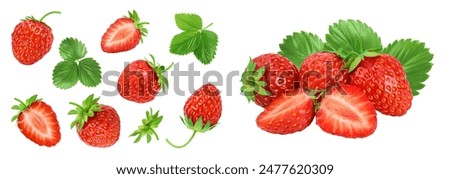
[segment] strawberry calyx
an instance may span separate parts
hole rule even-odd
[[[134,143],[138,143],[141,139],[142,137],[146,136],[147,142],[148,143],[150,143],[152,139],[153,134],[158,141],[159,139],[158,135],[155,130],[159,125],[163,118],[164,117],[159,115],[159,110],[154,113],[152,108],[150,108],[150,111],[146,111],[146,116],[142,121],[142,125],[139,126],[138,129],[133,132],[129,137],[133,137],[137,136],[134,142]]]
[[[255,99],[255,94],[258,94],[264,96],[269,96],[270,92],[265,89],[264,89],[267,84],[265,81],[261,80],[265,72],[265,67],[262,67],[257,70],[254,69],[256,69],[256,65],[251,58],[250,58],[249,62],[244,73],[242,75],[241,80],[242,84],[241,91],[246,97],[249,102],[254,101]]]
[[[135,27],[140,30],[141,35],[140,40],[141,44],[143,41],[143,37],[146,37],[148,33],[148,30],[143,26],[149,24],[149,22],[142,22],[141,23],[140,18],[135,10],[131,11],[128,11],[128,16],[124,16],[127,18],[133,19]]]
[[[45,24],[43,21],[46,17],[52,14],[61,14],[61,12],[59,11],[52,11],[47,13],[38,20],[33,16],[26,16],[24,20],[23,18],[22,21],[29,20],[30,20],[43,23]]]
[[[365,50],[364,53],[360,54],[353,52],[349,54],[344,56],[343,53],[338,53],[341,58],[344,59],[344,63],[345,62],[342,68],[343,69],[348,69],[349,71],[350,72],[354,70],[365,57],[375,57],[381,54],[371,49],[368,50]]]
[[[11,109],[16,110],[18,110],[17,114],[13,116],[11,121],[13,122],[17,120],[19,115],[23,112],[24,112],[28,109],[30,105],[37,101],[41,101],[43,99],[39,99],[38,100],[37,95],[33,95],[25,101],[25,102],[17,98],[15,98],[13,99],[20,103],[17,105],[12,106]]]
[[[207,121],[205,125],[203,125],[203,123],[202,116],[201,116],[197,119],[195,123],[193,123],[193,120],[189,118],[189,117],[185,115],[184,118],[180,116],[180,118],[183,123],[187,128],[192,130],[193,132],[188,141],[186,142],[182,145],[176,145],[172,143],[169,139],[166,139],[166,142],[173,147],[178,148],[182,148],[186,146],[192,141],[198,131],[199,132],[204,133],[208,131],[213,129],[218,124],[213,125],[212,126],[210,121]]]
[[[152,67],[156,74],[158,78],[158,83],[160,87],[161,87],[163,92],[166,92],[168,88],[168,81],[164,74],[166,72],[173,66],[173,62],[167,67],[163,66],[156,62],[155,58],[153,55],[149,54],[149,55],[152,59],[152,61],[150,61],[145,58],[145,59],[150,66]]]
[[[68,103],[76,107],[76,108],[69,111],[68,115],[76,115],[76,117],[74,121],[70,124],[71,129],[75,126],[77,125],[77,131],[81,131],[85,123],[88,119],[89,118],[94,116],[97,111],[98,113],[101,109],[102,104],[98,104],[100,97],[96,98],[95,99],[93,94],[91,94],[83,101],[81,105],[73,102]]]

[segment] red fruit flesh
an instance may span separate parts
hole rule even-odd
[[[377,125],[376,112],[372,102],[369,101],[367,97],[361,89],[355,86],[345,84],[341,84],[342,89],[335,88],[322,99],[321,103],[316,115],[316,123],[322,130],[328,133],[348,138],[362,138],[371,135],[375,130]]]
[[[185,104],[184,109],[184,113],[188,118],[192,120],[193,124],[201,117],[202,117],[203,126],[209,121],[212,126],[218,123],[221,116],[222,108],[222,104],[219,90],[212,84],[209,83],[204,85],[193,93],[188,99]]]
[[[117,142],[119,138],[120,134],[120,119],[115,109],[110,106],[106,105],[102,105],[100,112],[95,112],[94,116],[89,118],[84,124],[82,128],[78,133],[79,136],[82,141],[91,146],[98,147],[107,147],[111,146]]]
[[[366,57],[350,75],[350,84],[360,87],[367,96],[369,100],[373,102],[375,109],[386,115],[399,116],[403,115],[411,108],[413,95],[403,67],[399,61],[390,55],[380,55],[376,57]]]
[[[49,147],[54,146],[60,141],[61,137],[60,128],[56,115],[50,106],[41,101],[37,101],[32,103],[27,110],[21,113],[18,117],[18,127],[23,134],[29,139],[37,144],[41,146],[45,146]]]
[[[133,20],[129,18],[119,18],[112,24],[110,26],[104,34],[101,43],[101,47],[104,52],[110,53],[114,53],[126,51],[130,50],[134,48],[139,44],[141,36],[141,32],[135,25]]]
[[[15,57],[21,64],[27,65],[31,65],[42,59],[50,50],[52,45],[53,39],[54,38],[50,27],[43,23],[35,20],[24,20],[16,26],[12,34],[12,50]]]
[[[149,65],[147,61],[143,60],[138,60],[129,64],[124,70],[119,77],[118,84],[118,90],[121,96],[127,100],[136,102],[141,103],[145,103],[153,100],[158,92],[160,91],[160,87],[158,83],[158,77],[153,68]]]
[[[280,96],[274,100],[266,108],[257,118],[256,122],[258,127],[267,132],[277,134],[289,134],[303,130],[310,125],[314,117],[314,107],[313,100],[306,94],[301,90],[297,90]]]

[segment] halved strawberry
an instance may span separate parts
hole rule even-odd
[[[145,37],[149,31],[143,26],[150,23],[146,22],[140,22],[140,19],[136,11],[130,12],[128,17],[123,17],[118,19],[112,24],[110,26],[104,34],[101,41],[101,47],[104,52],[110,53],[114,53],[126,51],[130,50],[136,47],[139,43],[143,41],[143,37]]]
[[[257,122],[258,127],[270,133],[281,134],[288,134],[296,132],[301,131],[310,125],[314,117],[314,108],[313,99],[309,96],[302,90],[296,90],[282,95],[273,100],[257,118],[256,122]]]
[[[60,128],[56,115],[50,106],[36,97],[38,96],[36,94],[28,99],[24,102],[16,98],[14,99],[19,102],[19,105],[13,105],[12,109],[20,111],[12,118],[12,122],[13,121],[17,120],[20,131],[29,139],[35,143],[41,146],[45,146],[49,147],[54,146],[60,141],[61,137]]]
[[[361,138],[369,136],[375,131],[377,124],[376,112],[373,104],[369,101],[367,97],[361,89],[355,86],[345,84],[341,84],[341,88],[335,88],[322,99],[321,103],[316,115],[316,123],[322,130],[328,133],[348,138]]]

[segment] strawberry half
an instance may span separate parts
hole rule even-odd
[[[101,47],[104,52],[111,53],[115,53],[127,51],[132,49],[136,47],[140,43],[138,42],[143,42],[143,37],[147,36],[148,30],[143,26],[150,23],[146,22],[140,22],[140,19],[136,11],[133,10],[132,12],[128,11],[129,17],[126,16],[118,19],[113,23],[109,27],[102,37],[101,43]]]
[[[218,122],[221,116],[222,110],[222,102],[219,90],[212,84],[209,83],[204,85],[200,88],[195,91],[187,100],[184,107],[184,118],[180,117],[182,121],[188,129],[193,130],[193,133],[189,139],[185,144],[181,145],[176,145],[170,142],[170,140],[166,139],[166,142],[170,145],[176,148],[182,148],[189,144],[192,140],[197,132],[204,133],[214,128]]]
[[[12,119],[12,121],[18,120],[18,127],[25,137],[37,144],[41,146],[45,146],[49,147],[54,146],[60,141],[61,137],[60,128],[56,115],[52,109],[49,105],[42,101],[42,99],[37,99],[37,94],[28,99],[24,102],[16,98],[14,99],[19,102],[19,105],[13,105],[12,109],[20,111]]]
[[[32,16],[28,16],[18,24],[16,25],[14,30],[12,34],[12,50],[15,57],[21,64],[27,65],[31,65],[37,62],[43,58],[51,49],[54,37],[53,36],[52,30],[48,25],[43,22],[44,18],[51,14],[61,14],[57,11],[53,11],[44,15],[41,19],[37,20]]]
[[[296,90],[282,95],[273,100],[257,118],[256,121],[258,127],[267,132],[277,134],[289,134],[304,130],[304,129],[310,125],[314,117],[314,106],[313,99],[302,90]]]
[[[376,112],[372,102],[369,101],[367,97],[361,89],[355,86],[341,83],[340,88],[333,88],[322,100],[316,115],[316,123],[322,130],[328,133],[348,138],[361,138],[369,136],[375,131],[377,124]]]

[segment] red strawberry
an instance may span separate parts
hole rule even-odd
[[[18,126],[20,130],[28,139],[41,146],[45,146],[49,147],[54,146],[60,141],[61,137],[60,128],[56,115],[50,106],[44,102],[40,99],[37,99],[37,94],[28,99],[24,102],[16,98],[15,100],[21,103],[12,107],[12,109],[20,111],[12,119],[12,121],[18,120]]]
[[[299,78],[301,82],[304,89],[313,90],[326,90],[333,85],[337,83],[347,83],[349,76],[347,69],[342,69],[344,62],[340,57],[333,53],[323,52],[318,52],[320,53],[315,53],[307,57],[302,64],[299,71]]]
[[[289,91],[293,91],[295,88],[295,83],[298,78],[298,71],[295,65],[291,61],[284,57],[278,54],[269,53],[259,56],[252,60],[250,60],[248,65],[245,71],[242,76],[241,81],[243,84],[241,88],[241,92],[243,92],[249,101],[254,101],[258,105],[264,107],[268,105],[277,97]]]
[[[369,136],[375,131],[377,124],[376,112],[374,107],[362,90],[358,87],[346,84],[341,84],[341,88],[333,88],[322,100],[316,115],[316,123],[322,130],[328,133],[348,138],[361,138]]]
[[[54,39],[51,28],[43,22],[44,18],[51,14],[60,14],[60,12],[54,11],[46,14],[39,20],[36,19],[32,16],[28,16],[21,22],[15,26],[15,28],[12,34],[12,50],[15,57],[21,64],[27,65],[31,65],[42,59],[50,50]]]
[[[219,90],[212,84],[209,83],[204,85],[200,88],[195,91],[187,100],[184,107],[184,118],[182,118],[182,122],[190,129],[194,131],[191,137],[185,144],[180,146],[172,144],[167,138],[166,141],[172,146],[178,148],[184,147],[189,144],[197,132],[203,133],[208,131],[214,128],[218,122],[221,116],[222,110],[222,103]]]
[[[110,53],[114,53],[127,51],[132,49],[136,47],[139,43],[143,41],[143,37],[145,37],[149,31],[143,26],[150,23],[146,22],[140,22],[140,19],[136,11],[133,10],[133,12],[128,12],[129,16],[120,18],[115,21],[107,30],[102,37],[101,43],[101,47],[104,52]]]
[[[72,102],[70,104],[76,106],[76,109],[70,111],[68,115],[77,115],[76,119],[71,123],[71,128],[77,126],[77,132],[81,140],[87,144],[94,147],[98,147],[102,148],[111,146],[117,142],[119,138],[120,134],[120,119],[115,109],[107,105],[98,104],[99,98],[94,99],[94,95],[90,95],[88,98],[83,101],[82,105],[77,104]]]
[[[350,83],[361,88],[368,97],[369,100],[373,102],[375,109],[386,115],[399,116],[404,115],[411,107],[413,97],[411,88],[402,65],[396,58],[386,54],[385,54],[374,57],[366,57],[350,75]]]
[[[162,74],[172,67],[173,63],[167,68],[156,63],[155,58],[151,55],[150,55],[153,60],[152,62],[145,60],[138,60],[128,64],[124,70],[119,77],[117,85],[118,90],[121,96],[125,99],[139,103],[143,103],[147,102],[152,101],[160,90],[161,87],[164,93],[167,90],[168,82],[167,78]]]
[[[304,129],[310,125],[314,117],[314,106],[312,98],[306,94],[303,90],[296,90],[280,96],[273,100],[257,118],[256,121],[259,128],[268,132],[276,134],[289,134],[304,130]]]

